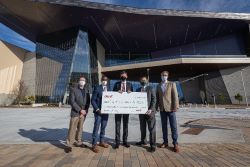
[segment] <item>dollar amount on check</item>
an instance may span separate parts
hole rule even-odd
[[[108,92],[103,92],[102,99],[102,107],[101,109],[102,113],[117,114],[144,114],[146,113],[148,109],[147,98],[147,93],[143,92],[133,92],[129,93],[125,92],[121,93],[110,91],[106,91]]]

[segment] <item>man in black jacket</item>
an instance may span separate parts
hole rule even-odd
[[[148,81],[147,77],[144,76],[140,78],[141,87],[136,90],[138,92],[147,92],[148,110],[146,114],[139,114],[140,125],[141,135],[141,141],[135,144],[138,145],[145,145],[147,144],[146,137],[146,126],[148,126],[148,128],[150,135],[149,134],[150,142],[150,150],[151,152],[155,152],[156,148],[156,132],[155,125],[156,127],[155,111],[156,113],[155,108],[156,98],[155,93],[152,87],[148,85]]]
[[[67,140],[68,151],[72,151],[72,147],[74,143],[76,146],[81,147],[86,146],[82,143],[82,139],[83,125],[84,121],[88,112],[89,107],[90,103],[90,96],[89,91],[86,87],[86,78],[84,77],[80,77],[79,80],[78,86],[71,89],[70,92],[69,98],[69,102],[72,108],[71,111],[71,116],[68,133]]]
[[[115,114],[115,139],[116,143],[115,147],[116,149],[119,148],[120,142],[120,134],[121,120],[123,117],[123,144],[125,147],[129,147],[131,146],[127,143],[128,131],[129,114]],[[120,93],[126,92],[129,93],[133,91],[133,88],[131,83],[127,81],[128,76],[126,72],[127,71],[122,71],[120,74],[121,81],[115,83],[113,90],[113,91],[117,91]]]

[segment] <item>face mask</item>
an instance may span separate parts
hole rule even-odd
[[[124,81],[127,79],[125,76],[121,76],[121,80]]]
[[[142,81],[139,83],[143,86],[144,86],[148,83],[146,81]]]
[[[79,81],[79,85],[82,86],[83,86],[87,83],[84,81]]]
[[[164,82],[168,80],[168,76],[161,76],[162,81]]]
[[[106,86],[107,85],[107,81],[102,81],[102,85]]]

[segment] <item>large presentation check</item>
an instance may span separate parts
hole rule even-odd
[[[133,92],[129,93],[125,92],[121,93],[109,91],[105,92],[103,92],[102,99],[102,107],[101,109],[102,113],[117,114],[144,114],[146,113],[148,109],[147,98],[147,93],[141,92]]]

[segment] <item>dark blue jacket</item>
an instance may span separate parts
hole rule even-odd
[[[94,111],[95,113],[97,109],[100,109],[101,110],[102,99],[103,87],[102,85],[99,85],[95,87],[92,94],[91,103],[93,107]],[[110,89],[108,85],[107,87],[107,91],[110,91]]]

